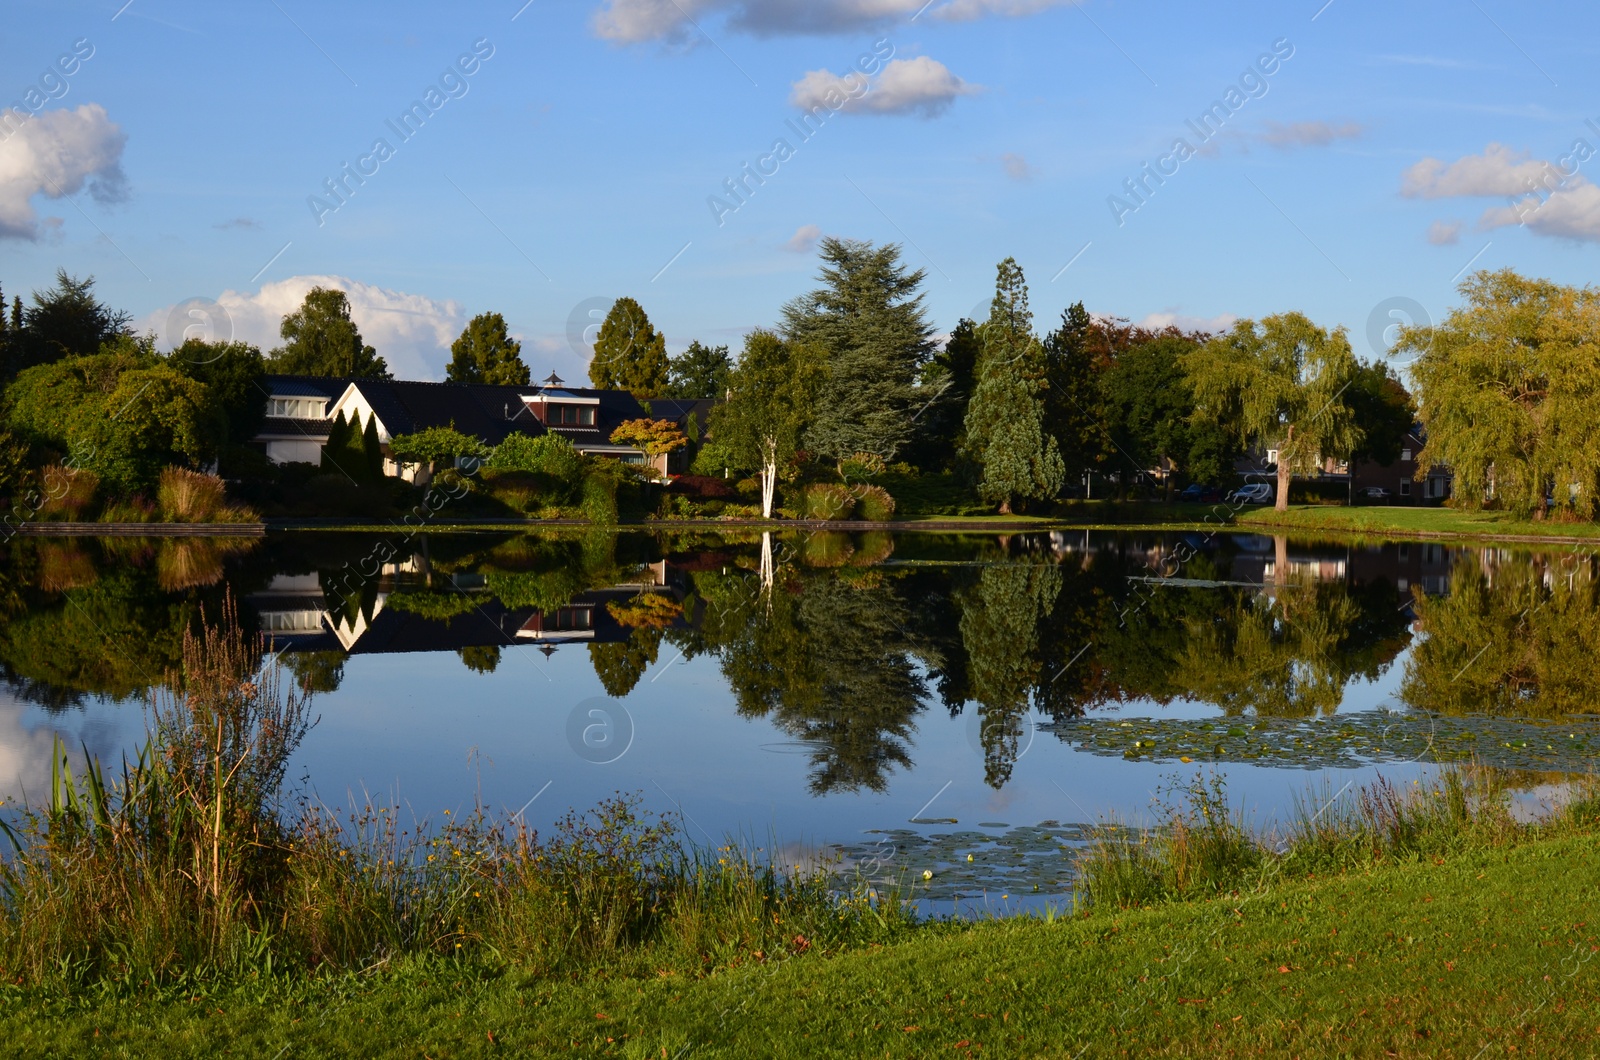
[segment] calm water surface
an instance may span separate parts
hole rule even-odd
[[[1530,803],[1600,755],[1592,660],[1600,643],[1600,596],[1590,555],[1418,544],[1348,545],[1263,536],[1077,532],[1004,536],[679,534],[277,535],[255,542],[16,539],[0,551],[0,789],[37,798],[47,789],[53,738],[112,761],[144,741],[143,692],[174,666],[183,627],[232,593],[246,625],[269,631],[292,680],[315,693],[316,724],[290,767],[299,789],[335,807],[375,797],[433,818],[483,801],[543,825],[616,791],[637,792],[655,810],[681,812],[694,839],[714,844],[734,835],[799,856],[826,847],[889,872],[935,870],[934,898],[1023,905],[1067,889],[1068,851],[1096,821],[1143,817],[1158,786],[1216,768],[1259,827],[1287,819],[1294,805],[1382,775],[1409,783],[1446,761],[1471,758],[1502,771]]]

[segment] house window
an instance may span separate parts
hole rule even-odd
[[[308,418],[319,419],[325,417],[325,402],[320,399],[294,398],[271,398],[269,402],[268,414],[273,417],[288,418]]]
[[[549,407],[547,422],[554,425],[591,426],[594,424],[594,408],[590,407],[566,405],[554,405]]]
[[[1399,486],[1399,495],[1403,497],[1409,497],[1411,494],[1411,483],[1408,481],[1402,481]]]
[[[1274,449],[1268,449],[1266,455],[1266,460],[1269,465],[1275,465],[1278,461],[1278,450]]]
[[[1401,449],[1400,459],[1404,462],[1410,462],[1413,458],[1413,452],[1410,448]]]

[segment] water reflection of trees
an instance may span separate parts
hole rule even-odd
[[[55,710],[79,704],[85,694],[125,699],[162,680],[178,661],[183,632],[204,607],[216,614],[222,601],[225,563],[250,549],[249,541],[226,539],[62,539],[17,537],[0,549],[0,674],[18,696]]]
[[[987,783],[1005,785],[1026,742],[1029,710],[1057,719],[1130,700],[1200,700],[1232,712],[1301,717],[1336,710],[1350,679],[1376,677],[1409,641],[1407,598],[1388,579],[1317,581],[1308,574],[1285,574],[1266,592],[1227,580],[1228,556],[1196,556],[1185,566],[1181,584],[1151,576],[1140,548],[1106,550],[1091,558],[1064,557],[1021,537],[967,549],[981,563],[938,567],[821,570],[805,566],[810,553],[797,549],[766,597],[752,571],[694,575],[695,623],[667,635],[688,655],[710,653],[718,657],[742,715],[771,717],[786,731],[813,744],[813,790],[882,789],[892,768],[909,765],[913,725],[926,700],[935,697],[954,715],[975,709]]]
[[[1600,590],[1596,556],[1573,554],[1516,556],[1506,561],[1496,549],[1460,558],[1451,575],[1449,595],[1425,599],[1419,606],[1419,623],[1426,636],[1412,653],[1401,690],[1402,699],[1414,707],[1446,713],[1541,714],[1594,713],[1596,694],[1594,660],[1600,649]]]
[[[779,585],[764,593],[754,572],[705,572],[694,577],[696,627],[668,634],[686,657],[704,653],[716,656],[742,716],[769,718],[784,732],[811,747],[811,789],[817,793],[842,790],[882,790],[893,767],[909,765],[915,716],[922,710],[926,686],[916,667],[908,631],[909,609],[895,585],[879,577],[852,576],[808,570],[785,570]]]

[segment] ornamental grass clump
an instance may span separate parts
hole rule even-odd
[[[234,523],[255,521],[259,516],[251,510],[227,503],[225,483],[217,476],[170,466],[162,470],[157,491],[156,507],[163,521],[178,523]]]
[[[831,483],[813,483],[805,488],[802,498],[802,518],[814,520],[831,521],[845,520],[850,518],[856,506],[856,496],[847,486]]]

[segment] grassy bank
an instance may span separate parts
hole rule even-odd
[[[1020,919],[925,927],[886,945],[825,958],[749,959],[706,976],[543,978],[440,961],[407,963],[374,974],[309,981],[280,977],[227,987],[179,984],[161,992],[70,994],[21,987],[0,994],[0,1018],[11,1055],[344,1056],[610,1055],[627,1057],[1062,1056],[1430,1056],[1583,1055],[1600,1030],[1600,975],[1593,912],[1600,873],[1600,839],[1587,831],[1557,830],[1510,846],[1474,845],[1453,854],[1394,859],[1328,876],[1295,875],[1210,898],[1065,919]]]
[[[1293,506],[1286,512],[1278,512],[1269,507],[1242,510],[1235,520],[1240,526],[1255,529],[1309,530],[1350,532],[1376,536],[1438,536],[1480,539],[1556,539],[1600,541],[1600,524],[1582,522],[1534,521],[1509,512],[1387,506],[1355,507],[1314,506]]]

